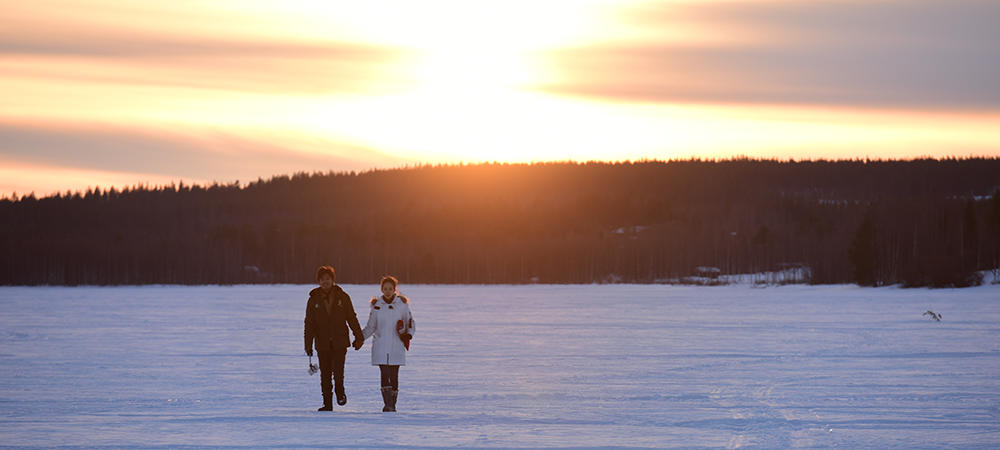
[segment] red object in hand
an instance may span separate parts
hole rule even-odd
[[[397,331],[407,351],[409,350],[409,344],[412,336],[407,332],[406,325],[402,319],[397,322]]]

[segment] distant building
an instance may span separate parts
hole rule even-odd
[[[719,275],[721,274],[721,270],[715,267],[699,266],[694,269],[693,274],[694,277],[708,278],[714,280],[718,279]]]

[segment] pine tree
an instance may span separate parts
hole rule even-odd
[[[877,263],[876,230],[873,209],[869,208],[856,231],[848,253],[848,258],[853,267],[853,281],[860,286],[875,286],[879,283],[876,275]]]
[[[992,259],[991,270],[993,273],[993,283],[1000,283],[1000,187],[993,192],[990,204],[990,210],[986,219],[987,230],[986,234],[991,242],[991,255]]]
[[[978,263],[979,263],[978,253],[979,247],[979,240],[977,222],[974,200],[970,197],[967,200],[963,216],[962,243],[962,264],[961,268],[963,272],[979,271]]]

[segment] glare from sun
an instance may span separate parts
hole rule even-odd
[[[593,36],[599,28],[598,8],[610,3],[606,0],[557,0],[542,2],[439,0],[417,1],[372,0],[364,2],[318,1],[303,0],[280,4],[256,3],[262,14],[284,16],[283,22],[296,24],[296,33],[389,46],[413,53],[412,64],[392,75],[409,81],[410,90],[382,96],[313,98],[296,120],[313,132],[320,131],[332,139],[345,140],[417,158],[421,155],[444,154],[472,161],[538,155],[536,146],[558,147],[573,131],[567,130],[579,114],[550,99],[543,99],[523,88],[540,81],[541,75],[532,58],[533,51],[574,44]]]

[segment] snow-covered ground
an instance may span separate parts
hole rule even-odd
[[[377,368],[370,366],[370,340],[360,352],[349,352],[346,372],[349,403],[330,412],[316,412],[321,402],[318,376],[307,375],[308,358],[302,352],[302,319],[309,285],[213,287],[0,287],[0,447],[7,448],[584,448],[929,448],[994,449],[1000,447],[1000,285],[958,290],[861,289],[853,286],[711,287],[648,285],[532,286],[400,286],[411,302],[418,328],[401,379],[398,413],[382,413]],[[368,316],[367,299],[379,291],[373,286],[343,286],[352,295],[362,324]],[[939,323],[922,314],[929,309],[944,316]]]

